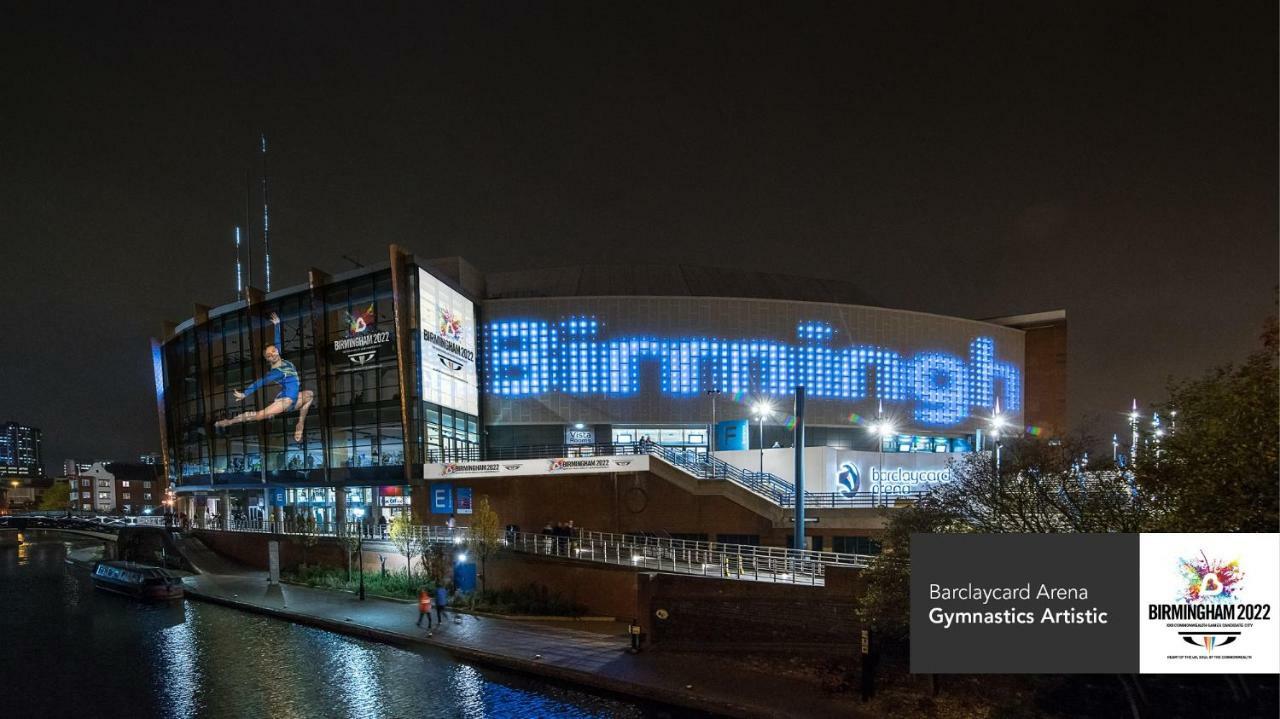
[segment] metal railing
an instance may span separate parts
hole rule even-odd
[[[79,524],[89,524],[115,528],[131,526],[152,524],[152,520],[161,518],[145,515],[139,516],[108,515],[86,512],[69,513],[65,511],[41,511],[14,513],[0,516],[0,524],[35,520],[39,521],[60,522],[70,525]]]
[[[579,445],[555,444],[490,447],[483,454],[476,448],[429,452],[429,461],[440,462],[536,459],[644,454],[660,458],[665,462],[699,479],[731,481],[784,508],[794,507],[795,493],[793,484],[771,473],[746,470],[700,451],[672,448],[656,444],[626,443],[594,443]],[[805,504],[811,508],[868,508],[894,506],[916,501],[924,493],[877,493],[873,492],[833,493],[805,492]]]
[[[823,584],[827,567],[866,568],[873,556],[665,538],[650,536],[584,531],[571,537],[516,533],[507,540],[518,551],[634,567],[638,569],[746,580],[812,584]]]
[[[636,569],[736,579],[822,585],[827,567],[866,568],[874,556],[676,539],[649,536],[578,530],[573,536],[511,531],[501,534],[499,545],[517,552],[630,567]],[[368,525],[327,523],[315,525],[289,522],[279,523],[235,519],[226,527],[205,527],[214,530],[322,537],[363,537],[369,541],[394,541],[374,530],[373,537],[367,531]],[[470,544],[475,539],[469,527],[412,526],[410,536],[418,543],[453,545]]]

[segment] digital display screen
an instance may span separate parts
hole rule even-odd
[[[476,335],[474,305],[471,301],[423,269],[419,269],[418,287],[419,297],[419,331],[421,354],[421,379],[423,400],[472,415],[479,415],[479,401],[476,362]]]

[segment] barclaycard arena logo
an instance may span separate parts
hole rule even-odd
[[[836,476],[836,489],[839,496],[850,497],[862,492],[908,493],[926,490],[933,485],[950,482],[951,472],[949,467],[933,469],[909,469],[901,467],[885,468],[873,465],[869,469],[870,479],[864,479],[857,465],[852,461],[841,463]]]
[[[362,366],[376,359],[379,348],[390,341],[392,333],[371,331],[376,317],[373,303],[366,307],[352,312],[344,313],[346,326],[345,337],[334,341],[333,346],[334,351],[343,353],[352,364]]]
[[[856,465],[851,462],[846,462],[841,465],[840,470],[837,475],[837,483],[838,493],[842,496],[852,496],[856,494],[860,491],[861,480],[859,472]]]
[[[798,384],[806,386],[812,400],[861,400],[875,397],[885,402],[914,403],[914,420],[926,425],[949,426],[964,422],[998,404],[1013,413],[1021,410],[1022,378],[1019,366],[997,358],[994,338],[981,336],[971,338],[966,357],[938,351],[923,351],[909,356],[882,346],[834,343],[837,332],[826,322],[806,321],[797,324],[797,344],[768,339],[634,336],[598,337],[603,323],[593,317],[574,316],[555,322],[524,319],[504,319],[484,323],[486,393],[500,397],[519,398],[554,393],[624,397],[637,395],[649,373],[645,365],[655,365],[662,394],[678,397],[699,397],[705,390],[790,395]]]

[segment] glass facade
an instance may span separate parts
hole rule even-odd
[[[171,466],[178,490],[210,491],[254,489],[266,486],[330,488],[317,494],[290,490],[287,504],[333,503],[333,486],[400,487],[406,484],[406,462],[415,443],[420,457],[436,462],[455,454],[476,454],[479,443],[479,417],[420,402],[418,342],[405,342],[413,370],[406,372],[409,426],[402,421],[401,374],[396,352],[396,312],[390,268],[319,286],[278,293],[250,307],[243,302],[225,307],[206,319],[200,316],[163,345],[162,393]],[[394,497],[381,505],[393,505],[406,494],[365,491],[350,498],[358,504],[378,496]],[[242,417],[244,411],[263,413],[282,398],[290,399],[283,411],[268,418]],[[406,301],[402,309],[417,333],[416,302]],[[416,273],[405,273],[410,295],[416,292]],[[420,464],[410,464],[409,477],[421,475]],[[270,356],[270,346],[276,347],[279,359]],[[253,501],[267,501],[259,491]]]

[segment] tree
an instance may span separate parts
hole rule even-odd
[[[69,509],[70,497],[70,482],[56,481],[53,486],[44,493],[38,506],[38,510],[53,510],[61,511]]]
[[[1094,442],[1086,436],[1074,436],[1052,441],[1029,437],[1003,441],[998,468],[990,453],[972,453],[952,462],[952,481],[935,488],[918,502],[917,511],[931,517],[941,531],[962,531],[992,533],[1023,532],[1136,532],[1142,529],[1150,514],[1145,497],[1135,492],[1128,476],[1114,467],[1088,469],[1087,457]]]
[[[338,538],[343,547],[346,558],[347,582],[351,582],[352,564],[352,558],[361,547],[362,542],[361,539],[359,525],[356,525],[357,529],[353,531],[350,524],[344,523],[342,535]],[[361,571],[363,566],[363,558],[361,555],[358,560]]]
[[[503,532],[498,515],[492,508],[487,497],[482,495],[478,498],[472,518],[472,524],[468,542],[470,548],[478,558],[480,567],[479,576],[482,591],[486,590],[486,566],[487,560],[501,545]]]
[[[1276,317],[1269,319],[1262,335],[1262,348],[1249,356],[1242,364],[1215,368],[1199,378],[1169,384],[1169,401],[1159,409],[1168,420],[1176,410],[1176,427],[1160,438],[1148,435],[1145,450],[1139,452],[1135,470],[1139,488],[1158,508],[1151,528],[1157,531],[1209,532],[1274,532],[1280,520],[1278,441],[1280,434],[1280,392],[1277,357],[1280,346]]]
[[[304,569],[308,563],[308,549],[316,545],[319,540],[317,533],[317,524],[314,515],[308,513],[306,517],[297,522],[297,529],[299,536],[297,540],[301,544],[303,557],[302,566]]]
[[[413,523],[411,517],[406,514],[398,514],[391,521],[388,532],[389,539],[406,560],[406,572],[409,578],[413,577],[412,566],[413,557],[417,555],[420,542],[416,528]]]
[[[436,586],[444,585],[447,573],[447,558],[449,549],[446,545],[436,542],[421,542],[419,548],[421,565],[428,580]]]

